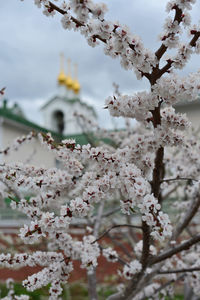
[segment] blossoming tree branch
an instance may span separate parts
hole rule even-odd
[[[30,219],[30,224],[20,229],[20,236],[24,243],[31,244],[44,239],[48,241],[48,250],[32,253],[0,254],[0,266],[8,268],[39,265],[44,269],[24,280],[23,284],[30,292],[50,283],[50,299],[58,299],[62,292],[62,287],[67,281],[73,271],[73,263],[76,259],[81,262],[81,267],[86,269],[88,274],[88,286],[90,299],[98,299],[97,290],[96,271],[99,267],[98,258],[102,255],[110,262],[118,262],[119,268],[118,272],[122,283],[108,299],[134,300],[138,299],[158,299],[173,294],[173,288],[181,281],[186,281],[196,295],[200,296],[200,234],[196,225],[198,221],[200,201],[200,162],[199,158],[200,146],[198,135],[193,132],[186,116],[175,112],[174,105],[180,101],[192,101],[198,98],[200,90],[200,71],[183,77],[177,75],[176,69],[183,69],[192,55],[200,53],[200,26],[191,24],[190,11],[196,0],[170,0],[166,9],[169,14],[164,24],[164,31],[160,36],[160,45],[155,53],[145,48],[140,38],[131,32],[128,27],[105,19],[106,5],[88,0],[51,1],[43,0],[34,0],[35,4],[48,16],[61,15],[61,25],[66,29],[77,31],[85,37],[89,45],[93,47],[103,43],[105,55],[120,59],[122,68],[134,71],[138,79],[145,78],[149,81],[149,90],[130,95],[116,94],[106,99],[105,106],[113,117],[135,118],[140,125],[133,128],[127,126],[127,131],[107,132],[97,128],[96,135],[109,137],[114,143],[108,144],[78,146],[74,140],[64,140],[60,143],[55,142],[50,134],[38,134],[41,142],[47,150],[53,152],[57,160],[62,161],[63,169],[51,169],[37,168],[31,165],[11,164],[1,164],[0,169],[0,178],[4,185],[5,193],[17,195],[20,201],[12,201],[11,206],[27,215]],[[69,232],[76,219],[81,219],[85,232],[81,240],[75,240]],[[14,151],[25,142],[29,142],[36,137],[34,133],[17,140],[8,148],[0,152],[5,155],[10,151]],[[117,250],[113,232],[123,233],[121,252]],[[112,242],[108,247],[101,243],[105,236],[110,237]],[[184,31],[188,32],[187,43],[181,40]],[[25,189],[32,196],[28,202],[25,198]],[[164,57],[172,47],[174,55],[169,53],[167,61]],[[174,199],[167,211],[163,208],[169,203],[170,199]],[[171,215],[172,210],[177,213]]]

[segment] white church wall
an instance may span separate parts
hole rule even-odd
[[[35,139],[29,143],[20,146],[18,151],[13,151],[7,155],[1,156],[1,162],[20,162],[25,163],[32,164],[36,166],[53,167],[55,166],[55,158],[50,151],[49,151],[40,143],[38,139]],[[4,149],[10,145],[12,145],[13,141],[18,137],[28,134],[31,131],[27,127],[16,123],[11,121],[6,121],[1,124],[1,142],[0,149]]]
[[[77,118],[74,115],[75,112],[82,114],[88,119],[92,121],[95,121],[96,119],[91,109],[77,101],[73,103],[69,101],[69,102],[66,101],[61,98],[57,97],[45,107],[42,109],[43,113],[44,121],[44,125],[45,127],[54,131],[57,131],[57,128],[55,120],[54,115],[56,111],[60,111],[63,112],[64,118],[64,129],[63,134],[66,135],[76,134],[80,134],[84,132],[84,128],[77,122]]]
[[[66,108],[67,107],[63,106],[63,101],[61,99],[57,98],[46,106],[42,111],[43,112],[44,124],[45,128],[55,131],[57,131],[55,125],[52,121],[53,121],[53,114],[57,111],[62,111],[64,114],[64,116],[66,112]]]

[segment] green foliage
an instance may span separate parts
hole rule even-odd
[[[45,295],[47,298],[48,294],[48,290],[49,286],[38,290],[33,292],[29,292],[19,283],[15,283],[14,286],[14,290],[16,295],[20,295],[22,294],[29,295],[31,300],[42,300],[42,299]],[[1,293],[0,296],[1,298],[7,296],[8,292],[8,290],[5,284],[0,284],[0,289]]]
[[[77,282],[64,286],[62,297],[63,300],[87,300],[89,299],[87,285],[81,282]],[[31,300],[41,300],[48,299],[48,294],[49,284],[48,286],[33,292],[27,292],[25,288],[20,284],[15,282],[14,286],[14,290],[16,295],[19,295],[24,294],[29,295]],[[98,292],[99,296],[99,300],[103,300],[105,299],[115,291],[112,287],[106,285],[99,288]],[[3,284],[0,284],[0,298],[4,297],[8,294],[8,290],[5,284],[1,283]]]
[[[182,295],[175,295],[173,299],[168,297],[166,297],[166,300],[184,300],[184,296]]]
[[[89,300],[88,293],[87,285],[85,283],[81,282],[76,282],[71,284],[64,286],[62,297],[63,300]],[[25,288],[20,284],[15,282],[14,287],[14,288],[16,295],[24,294],[29,295],[31,300],[46,300],[48,299],[48,295],[49,285],[48,286],[33,292],[27,292]],[[98,291],[99,300],[104,300],[116,291],[113,286],[108,285],[103,284],[105,285],[101,285]],[[8,289],[7,289],[5,284],[0,284],[0,299],[6,296],[8,292]],[[181,295],[176,295],[173,299],[168,297],[165,298],[165,300],[182,300],[185,298]]]

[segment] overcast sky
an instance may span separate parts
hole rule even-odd
[[[79,69],[79,80],[81,84],[81,97],[94,106],[100,113],[104,104],[105,98],[112,94],[113,89],[112,82],[118,83],[122,92],[126,93],[130,93],[148,88],[147,80],[137,81],[133,72],[123,70],[120,66],[119,60],[104,55],[102,46],[91,48],[79,33],[64,30],[60,23],[60,14],[55,18],[47,17],[42,14],[42,10],[37,8],[33,3],[33,0],[25,0],[22,2],[19,0],[0,0],[0,68],[1,72],[0,81],[0,87],[6,86],[6,97],[13,102],[16,101],[22,104],[28,117],[36,121],[41,120],[37,112],[40,106],[51,97],[57,93],[57,76],[59,72],[59,53],[62,52],[74,62],[78,63]],[[113,21],[119,20],[120,23],[128,25],[133,33],[141,36],[145,46],[155,50],[159,47],[158,35],[162,30],[162,26],[167,13],[165,12],[166,0],[104,0],[109,9],[106,18]],[[194,56],[184,73],[195,71],[200,68],[199,58]],[[200,8],[199,0],[197,5],[195,4],[192,16],[195,23],[199,20]],[[104,111],[100,118],[101,122],[104,118],[108,118],[108,114]]]

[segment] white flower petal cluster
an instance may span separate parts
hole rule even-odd
[[[164,30],[165,30],[160,36],[160,38],[164,45],[169,48],[175,48],[178,46],[179,40],[179,35],[177,35],[181,33],[181,28],[179,23],[176,19],[175,21],[170,17],[168,17],[165,22],[164,26]]]
[[[149,93],[145,92],[138,92],[133,96],[123,95],[116,98],[115,96],[107,98],[105,102],[105,105],[108,109],[111,115],[114,116],[119,117],[134,118],[139,121],[144,121],[151,118],[152,116],[153,115],[149,112],[152,110],[156,107],[158,106],[158,98],[153,96]]]
[[[85,36],[89,45],[93,47],[99,44],[99,39],[105,43],[104,53],[112,57],[120,56],[121,60],[121,64],[124,69],[134,69],[139,79],[145,72],[150,72],[157,62],[156,55],[149,50],[145,49],[139,37],[131,33],[128,27],[122,25],[117,22],[110,22],[105,19],[105,13],[107,9],[106,5],[102,3],[95,3],[91,0],[83,1],[70,0],[67,4],[63,2],[62,6],[64,13],[61,22],[62,26],[66,29],[78,31],[79,30],[81,34]],[[48,3],[48,1],[40,1],[35,3],[39,7],[42,5],[44,9],[44,14],[51,17],[55,12]]]
[[[138,260],[134,260],[130,262],[129,265],[125,265],[123,269],[123,274],[125,278],[129,280],[133,278],[134,275],[138,273],[142,270],[142,266],[140,262]]]
[[[48,284],[57,282],[58,278],[62,281],[63,281],[67,280],[70,273],[73,269],[72,265],[71,263],[65,264],[65,262],[59,264],[55,262],[56,263],[52,263],[47,267],[46,267],[39,272],[30,276],[25,280],[23,282],[24,287],[26,287],[28,291],[33,291],[47,285]],[[56,294],[60,295],[60,286],[58,283],[59,288],[57,293]]]
[[[190,10],[192,9],[192,4],[193,4],[197,1],[195,0],[172,0],[168,2],[166,8],[166,9],[168,12],[174,8],[175,6],[179,7],[183,12],[185,9]]]
[[[118,256],[117,252],[110,247],[103,249],[102,253],[103,255],[107,260],[107,261],[112,262],[117,262],[118,260]]]
[[[161,241],[166,239],[166,237],[171,237],[172,233],[172,228],[170,220],[168,215],[167,214],[160,211],[161,207],[156,198],[155,198],[152,193],[151,195],[146,195],[144,198],[143,203],[138,205],[142,214],[142,220],[146,222],[152,229],[151,234],[152,237],[157,240],[161,240]]]
[[[87,268],[88,270],[92,270],[94,266],[95,267],[96,267],[98,263],[97,262],[97,258],[98,258],[100,254],[100,250],[98,245],[97,242],[93,242],[95,241],[95,237],[91,235],[90,235],[83,237],[83,242],[82,246],[80,250],[80,256],[82,264],[81,265],[82,268]]]
[[[191,56],[192,53],[193,55],[193,51],[195,51],[191,45],[180,44],[178,48],[177,55],[171,58],[172,64],[173,67],[177,69],[182,69],[186,64],[189,60]]]
[[[186,114],[175,113],[175,109],[173,107],[169,106],[168,106],[161,111],[162,122],[162,126],[166,128],[170,128],[168,127],[175,129],[184,130],[190,126],[190,122],[188,120],[186,116]]]
[[[90,208],[89,206],[84,200],[80,198],[76,198],[75,200],[71,200],[70,204],[70,208],[73,214],[74,215],[80,217],[84,217],[84,216],[88,215],[89,210],[90,212]]]
[[[161,97],[166,104],[173,105],[180,101],[192,101],[196,100],[200,92],[200,87],[199,83],[200,79],[200,73],[198,70],[198,72],[190,74],[186,77],[185,78],[181,78],[175,74],[170,76],[164,77],[160,78],[162,79],[157,80],[156,84],[153,87],[153,93],[158,96]]]
[[[52,262],[59,262],[63,260],[63,256],[61,253],[53,252],[46,252],[36,251],[35,253],[31,254],[24,253],[16,254],[13,256],[10,254],[1,254],[0,257],[0,264],[3,268],[4,266],[9,267],[13,267],[11,266],[18,267],[31,266],[35,266],[39,264],[43,266],[47,266]]]

